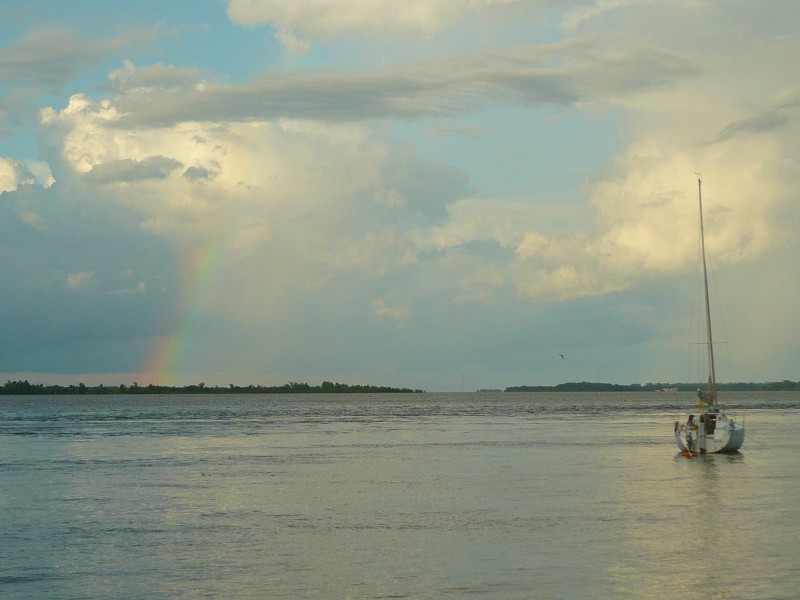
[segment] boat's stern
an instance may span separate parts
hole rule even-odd
[[[712,433],[704,434],[702,428],[700,433],[694,433],[693,443],[687,440],[689,430],[686,424],[682,424],[676,420],[674,424],[674,433],[676,445],[681,452],[702,453],[735,453],[743,446],[745,433],[744,426],[723,413],[715,412],[713,416],[715,425]]]

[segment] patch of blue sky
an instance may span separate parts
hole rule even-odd
[[[490,197],[517,197],[532,196],[571,203],[584,203],[583,189],[587,181],[599,175],[607,166],[610,158],[624,150],[624,141],[621,135],[622,119],[619,111],[610,111],[600,117],[570,109],[559,109],[551,107],[527,108],[496,104],[478,111],[447,120],[396,123],[393,129],[394,138],[410,143],[422,155],[439,159],[470,174],[470,186],[476,195]]]

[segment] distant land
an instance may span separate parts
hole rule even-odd
[[[86,386],[83,382],[69,386],[36,384],[25,381],[8,381],[0,386],[0,395],[24,395],[135,394],[284,394],[377,393],[425,393],[425,390],[385,386],[344,384],[325,381],[318,385],[293,382],[277,386],[249,385],[207,386],[204,382],[181,387],[153,385],[141,386],[135,382],[131,384]],[[693,392],[705,387],[705,384],[688,383],[617,384],[589,382],[570,382],[549,386],[525,385],[504,388],[479,389],[478,392],[650,392],[670,391]],[[717,383],[718,391],[800,391],[800,382],[784,380],[779,382],[751,383]]]
[[[663,383],[629,384],[625,385],[606,383],[578,382],[573,382],[549,386],[535,386],[527,385],[507,387],[505,392],[578,392],[582,391],[593,392],[641,392],[664,391],[696,391],[701,388],[705,390],[705,384],[689,383]],[[787,380],[779,382],[753,383],[716,383],[717,391],[800,391],[800,383]]]
[[[150,385],[142,386],[135,382],[131,385],[120,384],[119,386],[108,385],[88,386],[83,383],[68,386],[32,384],[27,381],[9,381],[0,388],[0,395],[67,395],[90,394],[283,394],[302,393],[306,394],[321,393],[327,394],[334,393],[423,393],[425,390],[369,385],[352,385],[325,381],[315,386],[304,383],[293,382],[278,386],[266,386],[258,385],[238,386],[231,384],[227,387],[211,386],[202,383],[179,387]]]

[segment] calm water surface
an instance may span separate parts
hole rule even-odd
[[[411,394],[407,395],[0,397],[0,597],[7,599],[52,598],[543,598],[796,598],[800,575],[800,393],[727,394],[726,403],[737,410],[749,430],[742,453],[683,459],[672,441],[672,422],[695,402],[691,394]]]

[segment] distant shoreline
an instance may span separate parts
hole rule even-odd
[[[579,391],[602,392],[692,392],[705,388],[705,384],[689,383],[663,383],[629,384],[625,385],[605,383],[579,382],[572,382],[549,386],[533,386],[527,385],[508,387],[503,391],[510,392],[575,392]],[[726,383],[717,383],[716,387],[718,391],[800,391],[800,382],[785,380],[780,382],[754,383],[750,382]]]
[[[154,385],[141,386],[135,382],[131,385],[120,384],[119,386],[108,385],[88,386],[83,383],[68,386],[54,385],[32,384],[27,381],[9,381],[0,387],[0,395],[93,395],[122,394],[145,395],[149,394],[170,395],[193,394],[277,394],[384,393],[424,393],[424,390],[384,386],[362,385],[355,385],[327,382],[313,386],[306,383],[293,382],[278,386],[266,386],[258,385],[238,386],[231,384],[227,387],[217,386],[208,386],[202,383],[179,387]]]
[[[202,383],[185,386],[167,386],[153,385],[141,386],[135,382],[131,384],[87,386],[83,383],[65,386],[55,385],[33,384],[27,381],[9,381],[0,387],[0,395],[98,395],[121,394],[129,395],[236,394],[307,394],[356,393],[415,394],[425,393],[425,390],[399,387],[334,383],[326,381],[318,385],[294,382],[276,386],[251,385],[245,386],[208,386]],[[522,385],[504,388],[478,389],[479,393],[497,393],[508,392],[517,393],[540,392],[694,392],[706,386],[695,383],[670,383],[618,384],[587,382],[570,382],[549,386]],[[779,382],[751,383],[717,383],[717,391],[800,391],[800,382],[786,380]]]

